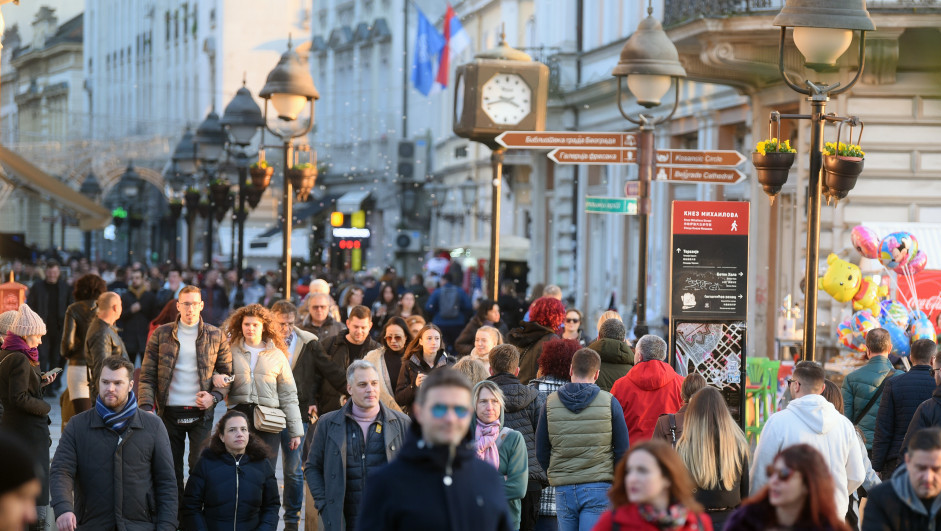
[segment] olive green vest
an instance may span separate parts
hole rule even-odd
[[[614,459],[612,444],[612,423],[611,406],[612,394],[601,390],[590,405],[579,413],[574,413],[563,405],[556,392],[548,396],[546,407],[549,438],[551,445],[550,463],[548,471],[549,484],[554,486],[600,482],[609,482],[613,481]]]

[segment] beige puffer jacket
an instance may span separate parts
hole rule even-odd
[[[251,354],[245,349],[243,340],[239,340],[230,346],[231,350],[234,380],[227,398],[227,403],[230,408],[236,405],[249,403],[281,409],[286,414],[287,428],[292,437],[303,437],[304,433],[298,407],[298,399],[296,386],[291,368],[285,355],[271,342],[265,343],[265,349],[259,355],[254,371],[251,370]]]

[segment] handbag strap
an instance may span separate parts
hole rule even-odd
[[[876,391],[864,408],[854,421],[853,424],[858,425],[859,423],[866,415],[880,397],[883,391],[886,382],[889,378],[889,374],[886,373],[879,385]]]
[[[676,447],[677,442],[676,433],[677,429],[676,418],[675,414],[668,414],[668,418],[672,440],[673,447]]]

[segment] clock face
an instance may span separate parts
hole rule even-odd
[[[532,93],[531,89],[521,76],[516,74],[498,73],[483,85],[481,93],[481,107],[494,123],[500,125],[514,125],[519,123],[532,111]]]

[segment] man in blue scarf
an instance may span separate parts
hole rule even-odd
[[[123,357],[111,356],[103,360],[98,382],[98,392],[95,407],[72,418],[63,433],[50,468],[50,490],[59,530],[68,531],[90,529],[153,529],[159,531],[177,530],[177,489],[172,456],[166,428],[158,417],[139,412],[132,388],[133,365]]]

